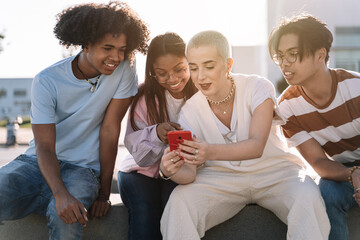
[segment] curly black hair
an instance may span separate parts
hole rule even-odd
[[[127,43],[125,57],[131,62],[133,62],[136,50],[146,55],[148,38],[150,34],[146,23],[141,20],[135,12],[125,3],[116,1],[113,1],[108,4],[96,4],[92,3],[73,6],[66,9],[56,16],[58,21],[54,29],[55,36],[59,39],[60,43],[68,47],[72,45],[85,47],[89,44],[93,44],[100,41],[105,35],[110,33],[114,35],[125,34]]]

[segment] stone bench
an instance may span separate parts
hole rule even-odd
[[[229,240],[241,239],[252,240],[286,239],[287,226],[278,219],[272,212],[257,205],[248,205],[234,217],[223,223],[207,231],[204,240],[216,240],[220,239]],[[111,199],[113,205],[108,215],[101,219],[94,219],[90,220],[87,226],[84,230],[83,239],[90,240],[127,240],[128,218],[127,208],[121,202],[119,194],[112,194]],[[48,239],[48,234],[46,218],[42,216],[32,214],[24,219],[13,221],[5,221],[0,227],[0,240],[27,240],[29,239],[44,240]],[[360,208],[350,210],[348,222],[350,234],[350,240],[355,240],[360,239]]]

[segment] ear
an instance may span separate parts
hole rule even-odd
[[[227,72],[229,73],[231,71],[233,64],[233,59],[232,58],[228,58],[227,61]]]
[[[326,55],[327,57],[327,52],[325,48],[320,48],[322,49],[317,50],[317,59],[321,62],[325,61]]]
[[[83,52],[88,53],[89,51],[89,49],[88,44],[87,46],[83,46],[82,48]]]

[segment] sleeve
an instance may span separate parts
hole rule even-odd
[[[123,99],[131,97],[136,95],[137,91],[138,79],[138,77],[136,69],[136,63],[134,60],[134,64],[130,67],[129,61],[126,61],[122,63],[124,64],[123,68],[123,74],[121,75],[121,79],[117,89],[113,97],[113,98],[118,99]]]
[[[140,130],[134,131],[131,125],[129,115],[127,126],[124,142],[125,146],[133,157],[136,163],[141,167],[145,167],[153,165],[160,160],[166,147],[166,145],[158,138],[156,128],[157,124],[149,126],[146,120],[147,113],[146,110],[141,108],[141,102],[139,101],[136,107],[134,115],[135,121],[137,125]]]
[[[56,104],[56,92],[55,87],[50,82],[44,75],[40,73],[41,74],[36,75],[33,81],[31,89],[31,106],[30,115],[32,124],[48,124],[55,123],[56,118],[55,114]]]
[[[254,113],[255,109],[260,105],[266,100],[270,98],[270,100],[271,98],[276,106],[276,102],[277,103],[275,95],[275,89],[273,85],[269,80],[262,78],[260,78],[257,83],[254,89],[253,90],[251,99],[251,113]]]
[[[287,141],[289,147],[295,147],[299,145],[312,138],[312,136],[307,132],[304,129],[298,121],[296,117],[292,112],[291,110],[291,106],[288,106],[288,102],[284,101],[279,104],[279,113],[287,119],[284,119],[286,123],[282,126],[282,130]]]

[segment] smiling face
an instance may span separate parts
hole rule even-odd
[[[157,82],[163,87],[168,90],[173,97],[178,99],[183,98],[183,90],[190,78],[188,63],[185,57],[179,57],[175,55],[171,54],[167,54],[157,58],[154,62],[153,67]]]
[[[227,78],[227,73],[231,70],[232,64],[232,59],[230,58],[225,62],[214,46],[203,45],[198,47],[194,47],[187,50],[187,58],[189,63],[189,67],[192,80],[198,89],[206,96],[215,101],[221,100],[228,95],[229,91],[231,87],[231,82]]]
[[[102,40],[93,44],[89,44],[88,46],[83,49],[84,56],[79,63],[81,65],[81,69],[88,78],[94,77],[100,74],[108,75],[112,74],[118,65],[125,59],[126,43],[126,35],[122,34],[115,36],[109,33],[110,34],[106,34]]]
[[[313,79],[314,79],[324,65],[325,63],[323,55],[324,49],[319,49],[313,54],[305,53],[301,62],[299,58],[299,49],[298,36],[295,34],[285,34],[280,38],[279,45],[277,51],[277,55],[282,56],[279,66],[282,72],[284,77],[289,85],[299,85],[304,86]],[[292,62],[292,63],[285,58],[286,54],[290,60],[297,54],[296,61]]]

